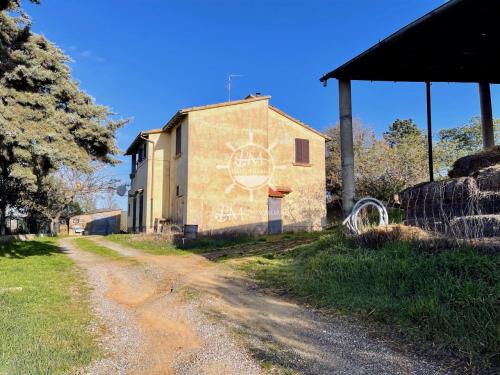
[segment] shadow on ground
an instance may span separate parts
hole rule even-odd
[[[13,258],[21,259],[32,256],[49,256],[57,253],[61,253],[60,249],[54,244],[50,242],[46,241],[14,241],[10,242],[0,243],[0,257]]]

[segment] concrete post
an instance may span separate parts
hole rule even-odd
[[[491,99],[490,84],[482,81],[479,85],[480,98],[481,112],[482,134],[483,140],[483,149],[494,147],[495,140],[494,139],[494,132],[493,123],[492,106]]]
[[[354,172],[354,155],[353,142],[352,119],[351,88],[351,81],[349,80],[339,79],[339,102],[340,124],[341,155],[342,177],[342,206],[344,218],[351,212],[354,202],[355,193]]]
[[[429,177],[429,181],[432,182],[434,181],[433,166],[433,155],[432,132],[432,123],[431,100],[431,83],[426,81],[426,93],[427,115],[427,130],[428,152],[428,159]]]

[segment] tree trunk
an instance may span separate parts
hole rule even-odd
[[[59,231],[60,225],[59,225],[61,213],[58,213],[53,217],[51,219],[50,229],[52,237],[53,236],[55,236],[59,235]]]
[[[0,235],[3,236],[6,234],[6,205],[4,205],[3,202],[0,206]]]

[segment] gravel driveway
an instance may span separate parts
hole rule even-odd
[[[446,373],[435,365],[419,358],[397,352],[382,342],[372,338],[361,328],[343,319],[327,317],[313,310],[285,300],[278,296],[263,292],[250,281],[234,274],[229,268],[196,255],[166,256],[150,255],[106,241],[102,238],[90,237],[95,241],[125,255],[124,260],[111,260],[77,250],[68,238],[60,242],[70,257],[87,271],[89,284],[93,287],[92,301],[96,315],[100,318],[99,326],[104,326],[102,345],[110,355],[106,358],[98,361],[82,373],[96,374],[258,374],[265,373],[288,374],[439,374]]]

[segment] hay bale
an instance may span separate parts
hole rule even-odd
[[[477,215],[473,216],[458,217],[451,220],[450,225],[450,233],[457,238],[473,238],[496,237],[500,236],[500,215]]]
[[[444,195],[445,199],[453,200],[466,199],[471,198],[475,196],[480,192],[475,179],[471,177],[462,177],[449,180],[443,181],[444,189],[445,190]]]
[[[432,202],[457,201],[467,199],[474,197],[479,193],[479,190],[475,179],[471,177],[461,177],[463,178],[452,179],[440,181],[421,183],[402,191],[399,195],[402,207],[414,204],[422,205],[428,202],[434,203]]]
[[[384,245],[385,243],[395,241],[409,241],[426,240],[433,237],[432,233],[429,232],[417,227],[398,224],[392,224],[390,225],[375,227],[354,237],[354,240],[358,246],[369,247],[374,247],[376,248]]]
[[[496,146],[491,149],[482,151],[478,153],[471,155],[466,156],[456,160],[448,174],[452,178],[473,176],[480,170],[500,163],[500,146]]]
[[[500,191],[490,192],[482,192],[478,195],[477,202],[478,214],[500,214]]]
[[[476,175],[477,185],[481,191],[500,191],[500,163],[492,166],[479,170]]]
[[[441,182],[424,182],[413,186],[406,189],[399,193],[399,198],[402,206],[404,206],[417,202],[429,200],[434,199],[434,197],[439,197],[443,191]]]

